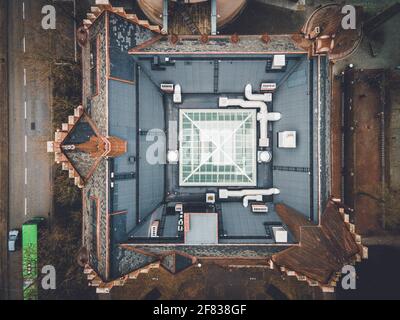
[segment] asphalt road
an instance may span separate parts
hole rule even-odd
[[[7,75],[8,77],[7,46],[7,0],[0,0],[0,28],[3,32],[2,36],[0,36],[0,301],[8,298],[8,279],[7,272],[8,268],[7,263],[8,258],[7,245],[8,217],[8,162],[8,84]]]
[[[9,80],[9,212],[9,228],[21,228],[23,223],[36,216],[51,217],[52,209],[52,172],[53,156],[47,153],[46,142],[52,139],[52,112],[51,108],[52,90],[50,78],[50,70],[54,57],[58,56],[57,49],[57,35],[59,31],[42,29],[41,22],[43,16],[41,12],[42,8],[49,1],[37,0],[14,0],[9,2],[8,12]],[[9,299],[22,299],[22,286],[21,251],[9,254],[8,266],[9,294]]]

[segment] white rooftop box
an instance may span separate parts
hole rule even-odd
[[[162,83],[160,86],[161,90],[165,92],[174,92],[174,84],[168,83]]]
[[[266,92],[271,91],[275,91],[277,86],[276,83],[262,83],[261,86],[261,91],[263,92],[268,91]]]
[[[286,59],[285,55],[274,55],[273,59],[272,68],[273,69],[283,69],[286,65]]]
[[[176,203],[175,206],[175,211],[178,212],[182,212],[183,210],[183,204],[181,203]]]
[[[282,227],[272,227],[273,235],[274,233],[275,242],[278,243],[287,243],[287,231]]]
[[[182,103],[182,101],[181,86],[178,84],[177,83],[174,87],[173,102],[176,103]]]
[[[216,193],[206,193],[206,203],[214,204],[216,199],[215,194]]]
[[[296,148],[296,131],[284,131],[282,132],[278,132],[278,148]]]
[[[150,232],[151,239],[152,238],[158,237],[158,230],[159,224],[159,220],[154,220],[151,225]]]
[[[253,213],[267,213],[268,211],[268,206],[264,204],[252,204],[251,207]]]

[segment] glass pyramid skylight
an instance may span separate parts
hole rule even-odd
[[[256,186],[256,111],[243,109],[180,109],[180,154],[179,181],[181,186]]]

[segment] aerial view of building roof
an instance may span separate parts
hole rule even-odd
[[[0,219],[0,300],[133,300],[132,307],[146,314],[146,319],[212,317],[253,319],[261,313],[271,317],[273,309],[280,314],[293,308],[265,308],[271,300],[319,300],[400,299],[400,138],[400,0],[361,0],[343,1],[309,0],[0,0]],[[32,313],[34,305],[24,309]]]
[[[57,146],[56,159],[82,177],[78,184],[83,189],[84,215],[84,244],[88,251],[87,273],[95,273],[99,291],[106,291],[114,286],[115,281],[158,262],[173,273],[181,267],[170,265],[180,257],[190,257],[191,264],[203,258],[238,258],[268,260],[271,266],[328,291],[333,290],[337,271],[345,264],[366,256],[366,252],[346,219],[344,207],[331,196],[329,144],[330,121],[327,115],[329,108],[329,52],[318,52],[315,39],[310,39],[306,34],[231,36],[166,34],[134,18],[122,9],[103,4],[93,8],[85,24],[86,37],[82,44],[84,81],[83,106],[77,109],[78,115],[83,114],[65,134],[66,138]],[[91,161],[97,164],[89,176],[83,168]]]
[[[356,255],[365,256],[365,250],[348,229],[341,205],[330,198],[330,158],[326,156],[330,126],[326,113],[329,106],[329,54],[310,53],[312,42],[302,41],[295,35],[215,36],[166,36],[158,34],[156,29],[137,21],[120,9],[105,5],[94,6],[86,24],[87,39],[83,46],[84,82],[83,103],[64,130],[59,131],[49,149],[56,152],[56,162],[62,162],[83,190],[84,212],[84,242],[89,254],[87,269],[101,279],[99,290],[109,290],[117,279],[159,261],[170,270],[176,270],[167,259],[169,254],[188,256],[192,262],[205,257],[254,258],[269,260],[271,268],[278,267],[330,292],[340,265],[356,260]]]

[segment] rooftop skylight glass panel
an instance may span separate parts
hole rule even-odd
[[[213,110],[181,109],[180,114],[180,185],[185,186],[256,186],[256,110],[235,109]]]

